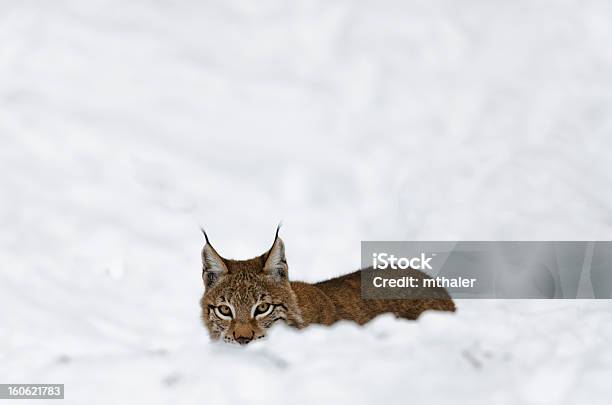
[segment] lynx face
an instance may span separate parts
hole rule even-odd
[[[288,268],[285,257],[283,241],[277,235],[272,248],[262,255],[249,260],[237,261],[222,258],[214,249],[207,240],[202,253],[205,292],[201,300],[202,319],[213,340],[223,339],[226,343],[237,343],[243,345],[264,337],[267,329],[277,322],[285,322],[293,326],[301,327],[302,321],[295,294],[292,290],[287,275]]]

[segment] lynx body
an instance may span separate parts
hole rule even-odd
[[[439,289],[436,299],[387,300],[362,300],[361,295],[361,277],[359,271],[328,280],[313,284],[289,280],[284,244],[277,232],[273,245],[268,252],[249,260],[232,260],[222,258],[209,243],[208,238],[202,252],[203,270],[202,274],[205,290],[200,302],[202,311],[201,317],[213,340],[221,339],[229,343],[245,344],[264,337],[268,328],[279,320],[299,329],[312,324],[330,325],[340,320],[348,320],[363,324],[383,313],[392,313],[401,318],[416,319],[425,310],[455,311],[455,305],[445,290]],[[414,277],[425,278],[430,276],[413,269]]]

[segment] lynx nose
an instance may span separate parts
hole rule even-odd
[[[248,344],[253,339],[255,334],[252,328],[248,324],[244,323],[237,323],[237,324],[233,333],[234,338],[239,344],[244,345]]]
[[[253,341],[254,333],[253,333],[249,336],[239,334],[237,335],[235,331],[233,334],[234,338],[240,345],[244,345],[248,344],[252,339]]]
[[[252,337],[247,337],[241,336],[239,337],[235,337],[235,340],[241,345],[245,345],[249,343],[252,339]]]

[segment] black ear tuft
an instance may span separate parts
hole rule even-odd
[[[281,220],[277,226],[275,237],[275,240],[278,239],[279,235],[279,232],[282,225],[282,221]]]
[[[205,238],[206,243],[209,244],[210,244],[208,237],[203,227],[200,227],[200,229],[203,234]]]

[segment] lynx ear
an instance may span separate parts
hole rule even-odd
[[[228,270],[223,260],[210,243],[206,234],[202,228],[206,241],[202,251],[202,256],[203,270],[202,277],[206,288],[211,288],[222,276],[227,274]]]
[[[287,280],[288,276],[288,267],[285,255],[285,249],[283,241],[278,235],[278,228],[276,237],[272,247],[268,252],[264,266],[263,271],[273,279],[278,282]]]

